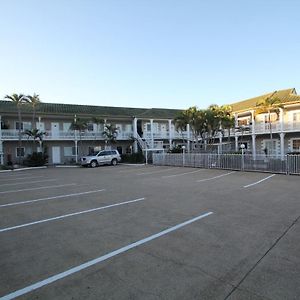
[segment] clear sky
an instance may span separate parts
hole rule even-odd
[[[0,97],[11,93],[39,94],[43,102],[139,107],[187,108],[194,105],[204,108],[213,103],[220,104],[230,103],[259,95],[276,90],[294,87],[300,92],[300,0],[134,0],[0,0]]]

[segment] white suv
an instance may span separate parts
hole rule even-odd
[[[84,166],[90,166],[93,168],[99,166],[99,165],[110,164],[115,166],[119,162],[121,161],[121,157],[118,151],[116,150],[102,150],[95,154],[91,154],[87,156],[82,157],[81,160],[81,165]]]

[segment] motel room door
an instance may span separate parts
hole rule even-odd
[[[59,136],[59,123],[57,122],[52,122],[51,125],[51,132],[52,138],[58,138]]]
[[[60,151],[60,147],[58,146],[52,146],[52,163],[55,164],[60,164],[61,162]]]

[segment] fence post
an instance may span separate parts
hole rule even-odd
[[[245,145],[243,144],[241,144],[240,147],[242,151],[241,162],[241,170],[244,171],[244,162],[245,164],[244,157],[244,153]]]
[[[182,155],[183,168],[185,165],[185,146],[182,146],[182,152],[183,150],[182,154],[183,156]]]

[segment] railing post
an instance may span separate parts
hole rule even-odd
[[[0,164],[3,165],[4,163],[4,159],[3,155],[4,157],[3,148],[2,133],[2,126],[1,121],[2,121],[1,117],[2,118],[0,114]]]
[[[241,160],[241,170],[244,171],[244,151],[245,145],[243,144],[240,145],[242,151]]]

